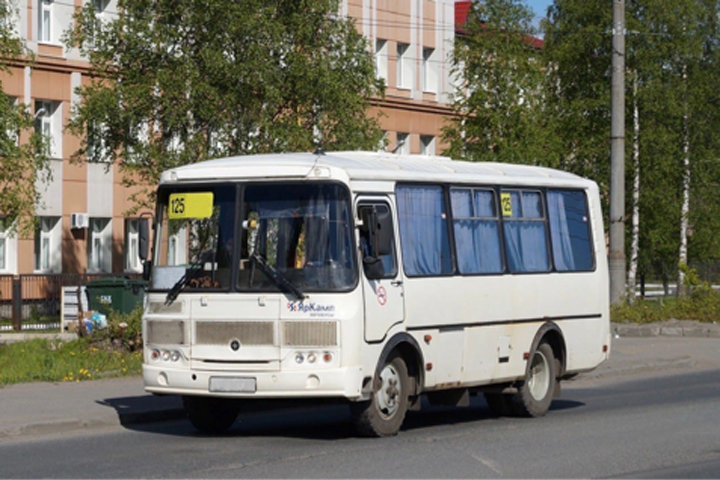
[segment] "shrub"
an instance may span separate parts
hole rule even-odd
[[[142,318],[143,310],[142,306],[139,306],[129,314],[123,314],[113,310],[107,317],[107,328],[97,330],[93,332],[92,339],[93,343],[107,344],[109,348],[132,352],[142,350]]]

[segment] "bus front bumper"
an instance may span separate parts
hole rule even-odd
[[[218,396],[236,398],[324,398],[335,397],[357,400],[362,397],[361,388],[363,380],[362,368],[356,367],[300,371],[244,372],[212,371],[166,368],[165,366],[143,365],[143,372],[145,391],[158,394]]]

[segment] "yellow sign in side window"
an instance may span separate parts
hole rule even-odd
[[[168,215],[169,219],[197,218],[196,219],[208,218],[212,215],[213,209],[213,192],[199,192],[197,193],[182,193],[172,194],[169,196]]]
[[[509,192],[501,192],[501,209],[503,217],[511,217],[513,214],[511,195]]]

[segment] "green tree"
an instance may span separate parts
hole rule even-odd
[[[546,114],[544,96],[546,73],[541,51],[533,43],[532,11],[519,0],[486,0],[473,3],[462,35],[456,38],[453,56],[453,72],[459,83],[454,95],[453,111],[455,115],[443,131],[443,137],[449,146],[445,153],[453,157],[476,161],[499,161],[532,164],[553,164],[554,159],[552,138],[549,127],[552,117]]]
[[[29,234],[33,231],[34,225],[33,214],[40,200],[40,195],[36,185],[50,179],[49,161],[46,153],[47,141],[42,134],[34,130],[35,120],[29,106],[6,94],[0,80],[0,158],[2,162],[0,172],[0,227],[11,233]],[[11,2],[0,2],[0,72],[11,75],[10,62],[22,63],[31,61],[31,56],[11,27],[11,20],[17,13]]]
[[[641,221],[639,228],[638,269],[667,281],[679,274],[678,264],[718,258],[718,242],[714,233],[720,227],[717,160],[720,149],[718,104],[720,95],[716,86],[720,80],[718,53],[718,2],[714,0],[627,0],[626,5],[626,58],[628,86],[626,124],[633,127],[637,110],[638,126],[637,139],[632,127],[626,133],[627,160],[633,159],[637,149],[637,164],[626,160],[627,193],[639,188],[637,210],[629,208]],[[554,104],[563,149],[571,154],[562,167],[597,180],[606,199],[609,174],[609,126],[612,7],[601,0],[555,0],[545,24],[545,47],[555,90],[547,99]]]
[[[609,33],[612,12],[611,5],[603,0],[556,0],[549,9],[547,19],[543,22],[544,36],[544,49],[548,66],[549,88],[547,97],[550,113],[554,118],[555,135],[558,139],[560,155],[558,167],[596,181],[600,187],[604,203],[607,207],[609,180],[610,95],[611,37]]]
[[[291,151],[313,151],[320,142],[324,150],[377,148],[383,137],[377,119],[368,116],[369,99],[383,94],[384,86],[375,76],[374,63],[365,38],[358,33],[352,21],[338,16],[338,0],[209,0],[201,3],[193,0],[119,0],[117,17],[106,23],[99,21],[91,2],[76,15],[76,28],[66,36],[67,45],[78,48],[89,58],[93,82],[80,90],[81,100],[68,129],[83,139],[82,146],[74,155],[74,160],[119,162],[125,184],[147,186],[135,199],[137,207],[152,199],[150,194],[163,170],[220,156]]]

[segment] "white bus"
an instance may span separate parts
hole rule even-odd
[[[146,260],[149,289],[143,323],[145,389],[151,393],[181,395],[191,423],[202,432],[221,432],[230,427],[248,399],[339,399],[349,403],[354,423],[362,436],[396,435],[408,410],[419,409],[421,395],[438,404],[467,405],[471,394],[483,393],[491,410],[502,415],[541,416],[547,412],[561,380],[595,368],[609,356],[610,340],[606,246],[597,184],[569,173],[539,167],[453,161],[445,157],[405,156],[365,152],[341,152],[323,154],[281,154],[224,158],[172,169],[162,174],[157,196],[152,260]],[[147,259],[148,226],[141,226],[141,256]]]

